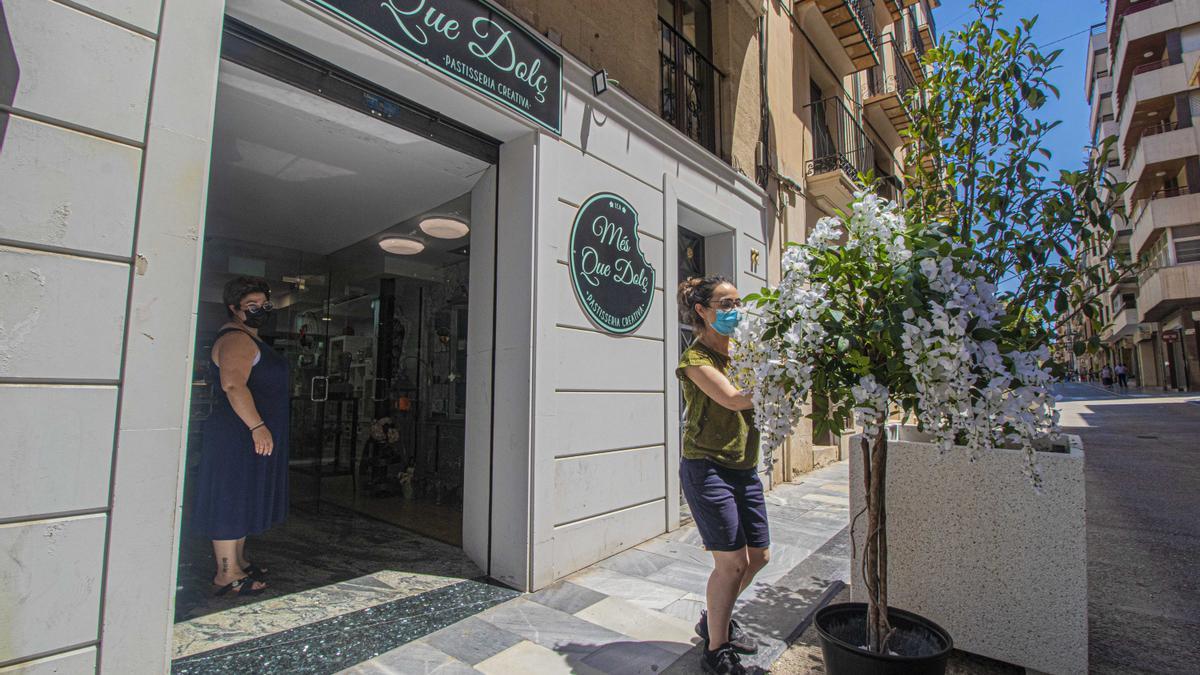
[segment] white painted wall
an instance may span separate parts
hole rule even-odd
[[[494,384],[492,330],[495,317],[495,288],[493,270],[497,239],[496,205],[498,170],[493,166],[484,172],[471,193],[472,234],[469,278],[466,382],[468,415],[465,421],[463,507],[463,547],[468,556],[486,570],[488,553],[488,525],[491,490],[490,478],[492,425],[491,410]]]
[[[204,201],[222,3],[175,0],[5,0],[0,48],[16,81],[0,93],[0,114],[8,118],[0,149],[0,339],[0,552],[0,670],[21,672],[165,672],[173,587],[179,457],[182,451],[200,220]]]
[[[675,299],[677,230],[681,205],[703,214],[728,234],[711,239],[711,267],[720,268],[743,287],[757,290],[765,283],[765,196],[754,186],[694,144],[660,128],[665,123],[615,91],[595,100],[586,87],[586,72],[568,63],[563,137],[539,134],[535,322],[532,472],[532,588],[536,589],[678,525],[678,388],[674,373],[679,348]],[[655,270],[655,296],[650,316],[638,330],[626,336],[609,335],[590,323],[575,298],[568,273],[569,233],[580,204],[602,190],[624,197],[638,213],[641,250]],[[760,250],[758,274],[748,273],[751,248]]]

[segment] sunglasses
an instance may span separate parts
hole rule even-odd
[[[708,305],[712,308],[715,308],[727,310],[732,309],[739,308],[743,306],[742,300],[739,298],[726,298],[716,303]]]

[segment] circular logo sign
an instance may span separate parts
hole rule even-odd
[[[571,234],[569,268],[576,297],[592,321],[607,332],[621,334],[633,332],[641,325],[649,313],[654,295],[655,272],[640,249],[637,212],[626,200],[612,193],[599,193],[589,198],[580,208],[574,221]]]

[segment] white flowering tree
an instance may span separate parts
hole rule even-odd
[[[1057,431],[1057,416],[1050,388],[1056,377],[1048,346],[1055,312],[1067,304],[1066,290],[1080,278],[1096,278],[1102,290],[1111,271],[1090,264],[1077,244],[1102,245],[1112,237],[1112,210],[1124,187],[1109,180],[1100,161],[1048,181],[1035,157],[1049,156],[1040,143],[1050,127],[1029,115],[1047,99],[1041,91],[1055,55],[1043,56],[1028,38],[1029,21],[1013,33],[998,30],[999,0],[976,0],[980,19],[935,47],[927,57],[933,87],[909,136],[915,154],[910,164],[918,169],[910,177],[906,211],[863,187],[847,213],[818,220],[806,242],[787,245],[779,285],[746,297],[752,309],[737,331],[731,349],[733,382],[752,394],[757,422],[768,457],[805,416],[811,393],[824,403],[810,412],[816,434],[861,425],[865,491],[866,528],[861,559],[868,603],[867,634],[870,651],[884,652],[891,632],[887,616],[886,422],[891,418],[913,421],[946,452],[961,446],[971,453],[1006,447],[1024,450],[1029,479],[1038,486],[1037,446]],[[1086,313],[1094,313],[1097,296],[1069,298]],[[1098,197],[1099,185],[1107,186],[1107,202]]]
[[[869,192],[859,192],[847,217],[821,219],[805,244],[791,245],[784,255],[781,284],[746,299],[758,308],[738,328],[732,348],[734,382],[751,393],[764,448],[777,447],[807,413],[804,405],[814,390],[828,402],[813,422],[817,429],[843,430],[852,419],[861,425],[866,484],[866,538],[862,557],[867,595],[873,599],[868,620],[870,645],[878,651],[886,639],[886,511],[884,501],[888,444],[884,425],[893,412],[908,411],[943,450],[959,444],[978,452],[1005,446],[1026,451],[1028,475],[1036,482],[1036,444],[1056,431],[1057,416],[1049,388],[1053,380],[1045,344],[1026,351],[1019,336],[1008,335],[1013,324],[991,282],[980,276],[978,255],[935,231],[907,221],[896,205]]]

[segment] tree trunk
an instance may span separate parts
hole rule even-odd
[[[879,640],[875,629],[878,623],[878,605],[875,601],[878,582],[876,574],[877,566],[875,559],[875,535],[877,524],[872,478],[873,477],[872,442],[865,433],[861,438],[861,444],[863,456],[864,483],[867,513],[868,517],[867,534],[865,538],[862,556],[863,580],[868,596],[867,637],[868,648],[872,651],[877,651]]]
[[[865,492],[868,517],[868,532],[864,545],[864,583],[868,597],[867,635],[869,650],[878,653],[884,652],[891,631],[887,613],[887,551],[885,489],[887,442],[885,427],[881,427],[872,442],[863,437]]]
[[[886,466],[888,445],[885,428],[881,426],[878,438],[879,465],[877,471],[877,497],[879,508],[878,552],[877,556],[878,564],[877,580],[878,588],[879,625],[878,632],[881,637],[880,651],[886,651],[891,634],[891,629],[888,617],[888,555],[887,532],[886,487]]]

